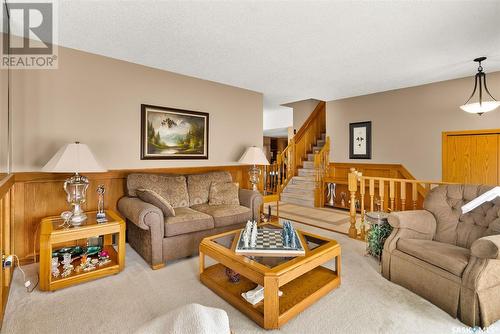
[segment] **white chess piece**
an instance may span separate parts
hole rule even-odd
[[[247,248],[249,247],[250,236],[252,228],[252,222],[250,221],[248,221],[244,230],[243,231],[243,236],[242,236],[244,244],[244,247]]]
[[[252,230],[251,232],[250,243],[250,247],[254,248],[256,246],[257,236],[257,223],[255,222],[253,222]]]

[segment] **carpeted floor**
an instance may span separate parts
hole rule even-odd
[[[117,275],[50,293],[35,291],[29,295],[25,290],[19,270],[16,270],[5,317],[2,333],[130,333],[146,321],[187,303],[198,303],[227,310],[234,334],[257,333],[266,332],[203,285],[198,280],[198,257],[191,258],[171,263],[161,270],[153,271],[131,248],[127,248],[127,261],[125,270]],[[378,263],[372,258],[364,256],[364,243],[350,239],[343,235],[305,226],[298,227],[337,239],[342,247],[342,285],[314,304],[288,323],[279,331],[270,331],[266,333],[371,333],[392,333],[396,334],[411,333],[441,334],[470,333],[461,323],[422,298],[382,278],[378,271]],[[500,333],[500,321],[489,328],[488,333]],[[36,264],[24,268],[33,275],[37,269]]]
[[[330,208],[316,208],[306,207],[290,203],[280,202],[279,207],[279,213],[280,217],[315,227],[319,227],[331,231],[347,234],[350,226],[350,217],[348,211]],[[276,215],[276,203],[272,203],[268,205],[271,206],[272,214]],[[267,206],[264,212],[268,212]]]

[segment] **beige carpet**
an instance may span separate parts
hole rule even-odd
[[[338,234],[304,225],[304,229],[337,239],[343,248],[342,283],[340,287],[321,299],[277,331],[266,332],[245,316],[221,299],[198,281],[198,257],[175,262],[160,270],[153,271],[131,248],[127,248],[127,261],[125,270],[117,275],[51,293],[35,291],[29,295],[23,286],[19,270],[16,270],[3,326],[2,333],[66,333],[130,333],[147,321],[186,303],[197,303],[226,310],[230,320],[230,324],[235,334],[258,333],[291,333],[295,334],[312,333],[385,333],[396,334],[411,333],[440,334],[473,333],[466,330],[461,323],[422,298],[384,279],[379,275],[377,261],[364,255],[365,247],[363,243]],[[488,333],[500,333],[500,323],[498,322],[489,328]],[[26,268],[32,275],[38,266],[32,265]]]
[[[322,228],[331,231],[347,234],[350,226],[350,217],[348,211],[329,208],[316,208],[306,207],[290,203],[280,202],[279,207],[279,213],[280,217],[312,226]],[[267,206],[271,206],[272,214],[276,216],[276,204],[273,203]],[[266,205],[265,211],[267,214],[267,207]],[[358,226],[359,224],[359,218],[358,220]]]

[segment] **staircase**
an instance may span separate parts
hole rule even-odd
[[[308,207],[315,207],[316,181],[316,170],[314,164],[314,153],[321,151],[326,141],[326,134],[322,133],[317,141],[315,146],[313,146],[311,153],[307,153],[307,160],[302,161],[302,168],[297,169],[298,176],[293,176],[281,194],[281,201]]]
[[[329,162],[329,149],[330,143],[329,138],[325,135],[326,129],[326,106],[325,102],[320,102],[296,134],[289,142],[288,146],[277,156],[276,163],[265,168],[264,173],[264,183],[263,188],[265,194],[278,194],[281,201],[309,207],[322,207],[324,203],[324,196],[323,177],[327,173]]]

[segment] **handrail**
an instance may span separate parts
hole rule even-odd
[[[414,210],[422,206],[421,199],[434,187],[441,185],[454,184],[449,182],[407,179],[369,176],[365,176],[354,168],[351,168],[348,177],[348,188],[350,195],[350,220],[349,237],[356,238],[365,239],[365,202],[369,202],[369,210],[374,211],[376,203],[379,211]],[[359,210],[361,223],[359,234],[356,226],[358,209]]]
[[[324,101],[320,101],[313,111],[308,117],[304,123],[294,136],[297,142],[301,139],[305,132],[310,126],[312,122],[316,119],[321,116],[321,112],[325,110],[326,104]]]
[[[317,207],[323,207],[325,200],[325,194],[323,178],[328,174],[329,164],[330,142],[330,138],[326,136],[325,140],[325,144],[320,151],[314,154],[314,166],[316,173],[315,205]]]

